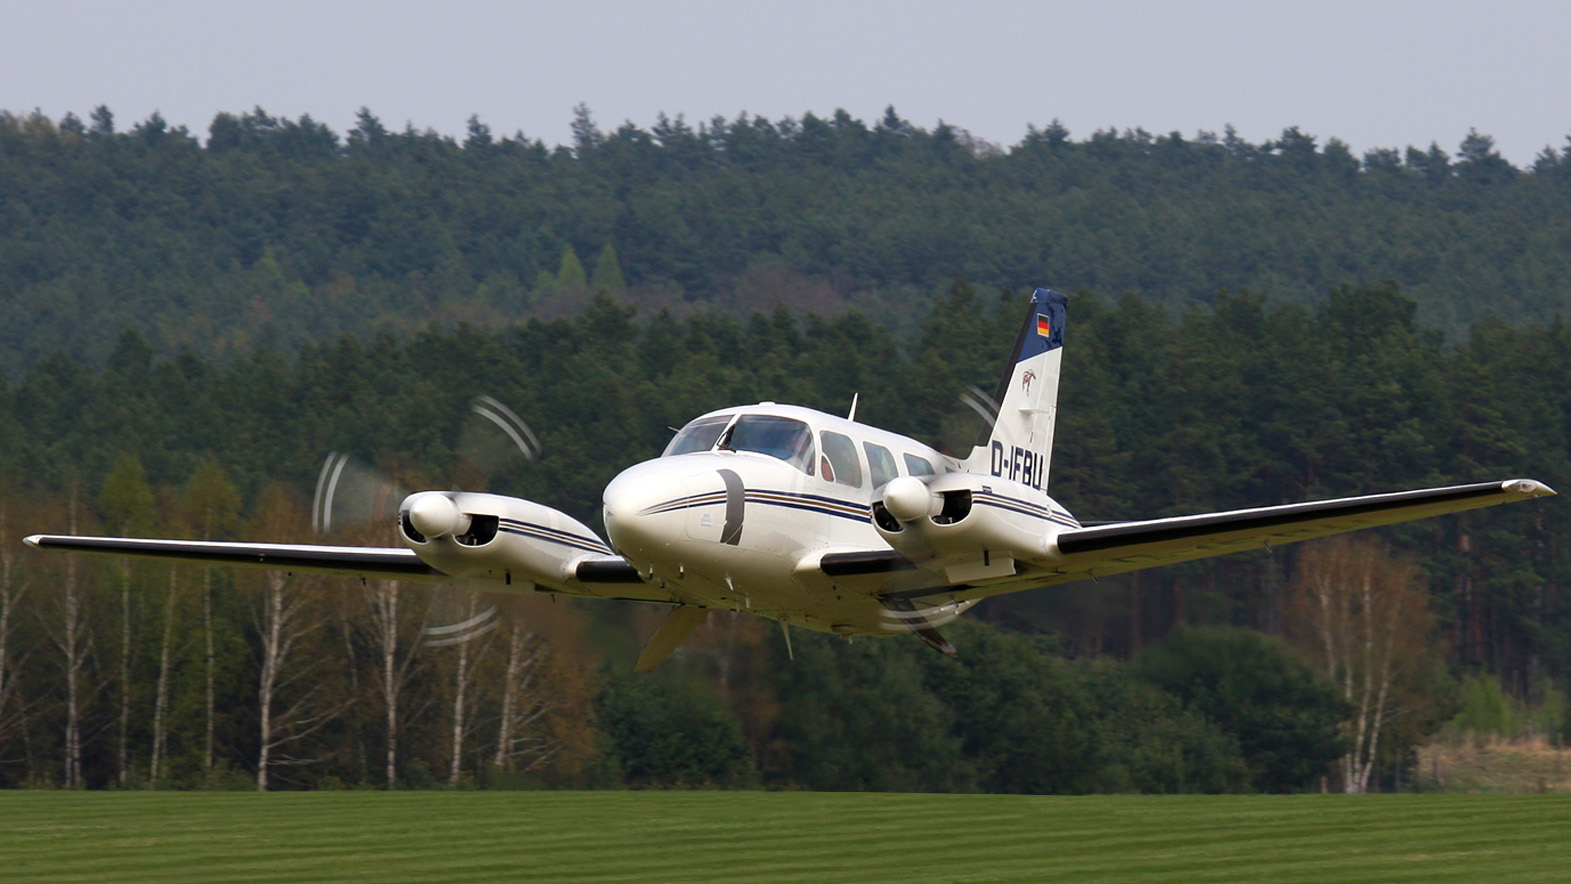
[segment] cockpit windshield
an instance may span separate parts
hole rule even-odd
[[[711,449],[731,419],[729,415],[698,419],[687,424],[672,440],[661,456],[672,456],[694,452],[707,451]]]
[[[739,451],[757,452],[784,460],[805,473],[811,474],[814,452],[811,432],[805,423],[794,419],[767,415],[741,415],[723,441],[723,447]]]

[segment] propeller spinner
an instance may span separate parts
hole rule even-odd
[[[414,494],[407,498],[401,510],[405,513],[409,523],[421,536],[431,540],[462,534],[468,531],[471,523],[470,516],[461,512],[455,503],[446,493],[427,491]]]
[[[882,501],[889,514],[901,522],[910,522],[929,514],[932,510],[934,496],[926,484],[918,478],[910,476],[901,476],[890,481],[884,489]]]

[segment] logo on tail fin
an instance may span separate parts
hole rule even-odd
[[[1031,387],[1037,378],[1035,371],[1027,369],[1022,376],[1022,384],[1024,392],[1030,394]]]

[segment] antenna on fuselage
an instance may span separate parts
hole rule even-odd
[[[853,393],[853,400],[849,412],[847,416],[847,420],[854,421],[859,397],[859,393]]]
[[[789,622],[782,618],[780,621],[785,644],[787,651],[789,660],[794,662],[794,654],[791,643],[789,628]]]

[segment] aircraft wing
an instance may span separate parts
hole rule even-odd
[[[254,567],[297,572],[389,579],[438,581],[445,576],[423,562],[410,550],[403,548],[378,548],[266,543],[224,542],[60,535],[41,535],[25,537],[27,545],[42,549],[142,557],[201,564]]]
[[[1350,531],[1555,494],[1547,486],[1533,480],[1508,480],[1255,508],[1072,529],[1058,534],[1057,543],[1067,569],[1100,575],[1288,543]]]
[[[912,599],[939,595],[959,599],[977,599],[1035,587],[1071,582],[1243,551],[1272,547],[1339,533],[1556,494],[1547,485],[1532,479],[1507,480],[1119,523],[1065,530],[1056,536],[1057,560],[1038,564],[1025,554],[1016,559],[1022,567],[1017,577],[975,585],[945,586],[887,594]],[[847,556],[834,562],[833,567],[858,573],[905,570],[911,566],[894,556],[885,561],[868,554],[858,559]]]
[[[25,544],[40,549],[159,559],[166,561],[244,567],[326,575],[450,584],[456,579],[428,565],[409,549],[246,542],[223,542],[40,534],[24,538]],[[564,562],[564,573],[548,587],[566,593],[606,599],[674,603],[681,601],[665,589],[647,584],[621,556],[589,554]],[[534,585],[520,582],[518,588]]]

